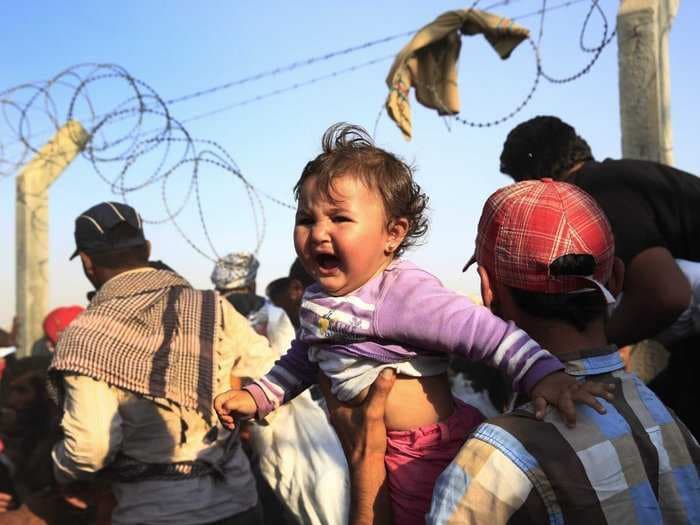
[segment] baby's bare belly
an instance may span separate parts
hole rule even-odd
[[[448,380],[446,373],[440,375],[416,378],[412,377],[398,376],[387,400],[385,415],[385,423],[388,430],[408,430],[436,423],[445,419],[451,415],[454,407]],[[366,397],[369,389],[364,389],[350,404],[360,404]]]

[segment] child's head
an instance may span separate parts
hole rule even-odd
[[[307,164],[294,189],[298,205],[295,232],[295,247],[305,267],[327,292],[336,295],[344,295],[360,287],[421,238],[427,232],[428,222],[425,213],[428,199],[413,179],[411,168],[395,156],[375,146],[366,132],[361,128],[345,124],[336,124],[327,130],[322,139],[323,153]]]

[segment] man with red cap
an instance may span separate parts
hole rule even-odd
[[[609,402],[602,400],[608,412],[603,416],[583,405],[577,405],[577,428],[569,428],[554,411],[547,414],[543,421],[535,420],[531,404],[514,400],[515,410],[482,424],[437,481],[428,523],[660,523],[697,523],[700,518],[700,447],[685,427],[636,376],[625,372],[616,347],[608,343],[605,330],[607,308],[623,285],[624,265],[616,256],[612,231],[603,212],[588,194],[572,185],[545,179],[522,182],[499,190],[486,201],[479,224],[474,259],[478,265],[483,303],[503,318],[517,323],[563,362],[569,375],[615,385],[615,397]]]
[[[650,383],[650,387],[684,422],[694,433],[700,434],[700,413],[697,409],[696,371],[700,365],[700,328],[698,309],[700,262],[700,212],[700,177],[661,163],[632,159],[606,159],[601,162],[595,160],[589,145],[574,127],[554,116],[538,116],[519,124],[509,132],[500,157],[500,171],[518,181],[551,178],[576,185],[592,196],[608,218],[615,237],[615,254],[624,261],[626,272],[624,288],[606,326],[609,341],[621,346],[635,343],[647,338],[659,339],[670,352],[669,365]]]
[[[577,405],[577,427],[569,428],[556,411],[548,411],[542,421],[535,418],[532,404],[516,397],[511,411],[480,424],[435,484],[428,524],[609,523],[700,523],[700,446],[687,429],[635,375],[626,373],[616,347],[608,343],[605,330],[607,309],[622,286],[624,265],[614,254],[614,237],[605,215],[589,195],[571,184],[549,180],[522,182],[499,190],[486,201],[478,228],[475,254],[484,305],[502,318],[514,321],[565,364],[565,371],[578,379],[615,385],[613,399],[601,401],[608,412],[602,415],[584,405]],[[369,409],[360,416],[361,426],[353,431],[357,441],[349,453],[361,483],[354,484],[354,516],[371,516],[383,477],[380,451],[385,447],[382,419],[372,418]],[[355,519],[353,525],[372,522]]]

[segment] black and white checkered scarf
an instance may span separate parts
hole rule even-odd
[[[216,292],[194,290],[187,281],[173,272],[162,270],[144,270],[124,273],[112,278],[96,293],[87,309],[63,333],[58,343],[50,369],[52,380],[60,386],[60,372],[72,372],[88,376],[134,393],[169,399],[184,408],[198,410],[207,421],[211,420],[216,366],[216,354],[214,350],[220,314]]]

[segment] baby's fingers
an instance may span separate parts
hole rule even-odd
[[[576,402],[585,403],[593,408],[601,414],[605,414],[606,411],[602,404],[595,397],[600,397],[612,402],[614,395],[612,392],[616,389],[614,384],[609,384],[587,381],[580,384],[580,387],[574,391],[574,399]]]
[[[228,411],[225,407],[226,402],[235,394],[235,391],[227,391],[215,397],[214,402],[214,409],[220,416],[228,412]]]
[[[547,402],[544,397],[536,397],[533,402],[535,413],[535,417],[541,421],[544,417],[546,412]]]
[[[561,394],[557,403],[558,410],[563,417],[568,427],[574,427],[576,422],[576,411],[571,390],[567,389]]]
[[[582,403],[587,405],[591,407],[601,414],[605,414],[606,410],[604,407],[597,399],[594,395],[582,388],[575,391],[572,396],[574,401],[578,403]]]
[[[591,381],[586,381],[579,384],[579,389],[589,393],[590,394],[595,396],[604,398],[609,401],[612,401],[614,399],[614,395],[612,393],[615,389],[615,385],[613,384],[604,383]]]
[[[235,421],[233,417],[229,415],[219,415],[219,418],[224,427],[232,431],[235,427]]]

